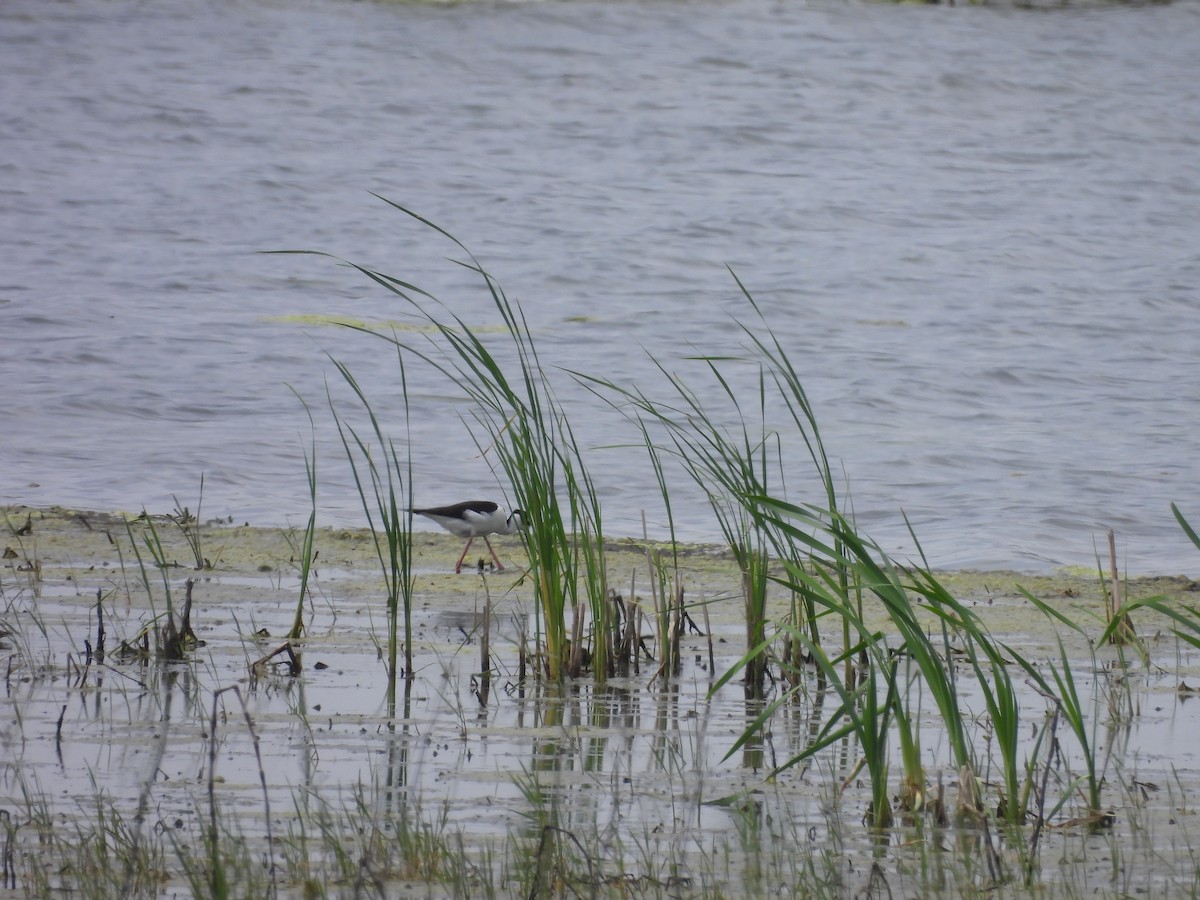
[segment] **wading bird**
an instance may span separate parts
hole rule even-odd
[[[413,513],[425,516],[457,536],[467,538],[467,543],[455,566],[455,572],[460,574],[463,562],[475,538],[483,536],[498,570],[503,571],[504,567],[488,540],[489,534],[511,534],[523,527],[521,509],[514,509],[511,514],[493,501],[465,501],[442,507],[412,509]]]

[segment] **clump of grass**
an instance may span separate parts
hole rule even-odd
[[[194,514],[173,495],[175,507],[172,513],[167,518],[177,526],[192,553],[196,570],[212,570],[215,564],[205,556],[202,545],[202,523],[201,519],[204,488],[204,476],[202,472],[200,482],[200,489]]]
[[[42,571],[42,563],[37,553],[32,513],[27,513],[24,523],[14,524],[6,514],[5,525],[17,548],[6,544],[0,555],[3,567],[23,576],[24,586],[36,589],[41,579]],[[31,539],[31,547],[27,548],[23,539],[27,537]]]
[[[125,527],[138,567],[141,583],[151,603],[153,618],[132,642],[122,642],[121,653],[127,656],[150,653],[150,637],[154,638],[152,654],[158,659],[170,661],[182,661],[198,642],[191,625],[192,598],[194,582],[187,580],[185,598],[180,617],[177,622],[169,570],[179,564],[167,560],[167,552],[152,518],[144,511],[138,520],[141,524],[141,541],[134,535],[133,524],[126,518]],[[160,628],[153,627],[160,617],[156,607],[154,583],[147,569],[147,561],[143,554],[143,547],[149,557],[150,564],[158,570],[162,586],[163,608]]]
[[[310,793],[297,796],[288,831],[280,840],[281,866],[289,885],[299,888],[307,896],[342,896],[346,891],[356,895],[393,896],[400,881],[408,891],[415,884],[425,886],[423,891],[451,897],[493,896],[498,893],[492,881],[495,877],[486,847],[477,859],[466,852],[461,832],[454,827],[448,803],[427,814],[419,797],[402,803],[399,809],[389,812],[390,803],[359,785],[351,785],[352,803],[337,807]]]
[[[668,563],[661,552],[648,552],[649,580],[659,656],[659,665],[654,674],[654,679],[661,679],[664,687],[681,674],[680,638],[683,632],[685,610],[683,602],[683,587],[676,564]]]
[[[8,809],[0,813],[6,827],[2,887],[29,897],[74,896],[99,900],[112,897],[147,898],[158,896],[169,881],[171,867],[166,843],[160,834],[152,834],[147,838],[139,824],[122,815],[113,799],[97,789],[91,815],[70,825],[53,824],[39,828],[40,834],[35,850],[27,845],[23,847],[16,821]],[[54,818],[36,797],[40,793],[36,787],[23,786],[27,807],[21,811],[30,818],[21,826],[26,828],[35,821]]]
[[[403,621],[404,673],[409,679],[413,676],[412,611],[414,580],[412,572],[412,531],[413,517],[411,497],[412,471],[410,456],[402,462],[394,441],[387,437],[361,386],[344,362],[332,361],[368,416],[371,432],[378,444],[382,458],[377,460],[370,443],[337,412],[331,394],[329,401],[372,537],[387,590],[388,622],[387,661],[389,710],[395,711],[401,617]],[[403,356],[398,352],[397,356],[407,429],[408,404],[407,383]]]
[[[309,513],[304,530],[298,535],[293,527],[282,533],[292,553],[291,563],[296,566],[299,580],[295,611],[286,641],[269,652],[248,664],[252,679],[256,679],[268,670],[269,665],[281,665],[284,672],[293,677],[300,675],[303,665],[301,652],[298,646],[305,631],[305,611],[311,600],[319,551],[315,547],[317,528],[317,463],[315,425],[310,408],[303,398],[293,389],[308,418],[310,429],[310,448],[305,451],[305,467],[309,498]]]
[[[748,697],[760,699],[765,695],[766,669],[767,601],[771,558],[786,559],[798,565],[808,565],[812,553],[778,530],[775,522],[761,514],[753,498],[771,496],[786,499],[791,465],[784,435],[768,421],[777,411],[803,443],[813,465],[830,518],[842,515],[835,476],[823,443],[815,414],[798,374],[748,290],[734,274],[734,279],[756,322],[754,327],[735,321],[746,342],[742,357],[699,355],[693,358],[707,375],[705,389],[697,389],[658,360],[654,360],[672,397],[659,402],[641,389],[580,373],[576,377],[640,425],[667,510],[670,496],[663,474],[662,456],[672,457],[707,495],[719,527],[742,572],[747,648],[762,648],[746,661],[744,680]],[[842,597],[852,597],[849,569],[837,530],[829,531],[832,542],[824,561]],[[801,588],[795,596],[794,620],[805,622],[811,642],[820,645],[816,600]],[[757,372],[757,392],[748,398],[739,395],[724,366],[751,365]],[[843,621],[843,645],[851,644],[850,623]],[[851,680],[852,658],[844,660],[845,681]],[[653,436],[651,425],[665,434],[661,442]],[[729,421],[736,423],[731,429],[720,424]]]
[[[607,574],[604,566],[601,505],[579,445],[546,372],[522,310],[510,301],[496,280],[455,236],[397,203],[378,198],[447,238],[467,256],[459,264],[479,276],[502,323],[508,364],[461,318],[447,311],[431,294],[401,279],[352,263],[346,263],[406,302],[431,327],[427,346],[415,347],[404,338],[356,325],[347,326],[390,342],[399,352],[423,360],[448,378],[473,402],[471,435],[482,455],[494,459],[508,481],[527,527],[520,534],[530,560],[532,582],[544,632],[544,671],[551,680],[579,676],[588,665],[600,681],[612,674]],[[590,653],[568,632],[568,617],[581,606],[590,613]]]
[[[288,635],[290,641],[297,641],[303,633],[304,625],[304,611],[310,588],[310,580],[317,555],[314,546],[317,517],[317,465],[315,427],[310,409],[303,399],[297,395],[309,419],[311,442],[310,450],[305,453],[305,463],[307,483],[309,488],[310,510],[305,529],[298,546],[293,549],[297,550],[300,583],[293,623]]]
[[[746,654],[716,685],[743,671],[748,697],[762,696],[763,676],[775,640],[783,638],[785,659],[805,659],[817,665],[821,685],[831,685],[841,701],[805,752],[786,764],[792,766],[852,733],[863,753],[861,763],[871,774],[872,799],[869,816],[875,827],[888,827],[893,819],[888,799],[889,733],[898,730],[905,773],[901,798],[905,810],[920,809],[926,790],[910,691],[929,692],[944,724],[962,787],[959,810],[977,819],[984,813],[977,774],[980,764],[960,705],[956,655],[961,653],[981,686],[1004,782],[999,810],[1009,826],[1024,822],[1034,785],[1041,737],[1023,761],[1020,755],[1021,708],[1009,669],[1017,655],[993,641],[980,620],[944,589],[927,565],[899,567],[858,530],[840,507],[835,481],[811,405],[783,348],[763,321],[756,331],[747,330],[749,363],[760,366],[756,392],[748,402],[737,394],[722,369],[728,357],[699,356],[717,390],[697,391],[660,364],[675,400],[663,404],[637,388],[621,388],[606,380],[577,376],[638,418],[657,472],[663,452],[675,458],[712,499],[713,509],[742,572],[747,630]],[[787,500],[783,440],[768,427],[768,383],[783,402],[784,414],[806,445],[825,496],[825,503],[796,504]],[[765,626],[766,590],[772,583],[785,589],[792,599],[791,616],[768,638]],[[891,648],[885,634],[868,627],[862,611],[865,596],[879,604],[901,641]],[[826,615],[841,623],[841,649],[827,652],[816,623]],[[746,745],[785,700],[788,694],[767,705],[732,749]],[[1064,678],[1055,693],[1067,696],[1067,720],[1073,719],[1071,681]],[[908,658],[916,673],[900,680],[896,654]],[[665,445],[652,441],[646,419],[666,430]],[[729,420],[731,412],[738,427],[728,432],[718,424]],[[771,560],[781,560],[786,574],[772,572]],[[726,400],[724,410],[713,411],[713,396]],[[1093,765],[1096,757],[1085,743],[1085,756]],[[759,310],[738,282],[753,310]],[[753,422],[743,412],[755,410]]]
[[[660,366],[676,396],[675,404],[659,403],[637,389],[621,387],[610,381],[575,373],[578,378],[635,420],[642,430],[651,462],[660,480],[660,490],[669,511],[669,492],[664,477],[663,455],[669,456],[681,463],[689,476],[706,491],[721,531],[742,572],[747,648],[764,646],[766,632],[767,565],[769,545],[763,532],[753,528],[753,522],[736,500],[740,493],[762,493],[773,472],[768,439],[755,433],[742,415],[738,399],[712,359],[704,360],[719,390],[741,420],[741,434],[729,435],[715,423],[719,420],[706,403],[679,378]],[[764,691],[766,657],[761,653],[748,661],[744,681],[748,696],[761,699]],[[653,440],[650,422],[667,430],[665,445]],[[660,564],[657,568],[660,582],[664,572]],[[660,620],[660,635],[667,631]]]

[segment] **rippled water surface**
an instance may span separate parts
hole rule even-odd
[[[0,501],[164,511],[177,499],[194,507],[203,473],[205,513],[270,524],[306,517],[308,420],[290,385],[314,408],[323,522],[360,518],[325,399],[326,352],[351,363],[379,410],[400,432],[395,359],[381,342],[319,323],[324,315],[402,321],[401,302],[328,259],[260,254],[280,247],[325,250],[418,283],[481,328],[497,322],[485,291],[449,258],[462,251],[369,195],[376,192],[419,211],[460,237],[525,310],[547,360],[659,392],[647,351],[687,374],[677,355],[737,349],[730,317],[748,319],[727,264],[754,294],[803,377],[831,452],[845,470],[859,522],[889,550],[909,551],[901,511],[907,513],[933,565],[1037,567],[1092,563],[1094,542],[1113,526],[1134,570],[1194,570],[1197,557],[1168,509],[1173,500],[1200,522],[1195,440],[1200,384],[1196,347],[1200,234],[1200,8],[1196,4],[1051,12],[762,2],[465,4],[10,1],[0,8],[0,386]],[[419,367],[410,372],[417,499],[435,504],[499,491],[463,423],[469,416],[453,389]],[[557,382],[603,493],[609,532],[666,534],[657,487],[642,451],[610,448],[625,435],[619,419],[564,378]],[[680,482],[673,499],[686,538],[718,536],[699,494]],[[791,491],[804,498],[808,471],[800,445]]]

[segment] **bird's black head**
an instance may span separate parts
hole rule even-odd
[[[508,520],[508,524],[514,531],[519,530],[525,530],[526,526],[524,520],[524,511],[518,508],[513,510],[510,514]]]

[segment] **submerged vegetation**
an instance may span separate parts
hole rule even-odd
[[[741,280],[740,348],[658,363],[663,385],[632,385],[545,364],[523,313],[467,249],[440,228],[396,207],[455,243],[504,327],[481,332],[409,281],[354,265],[416,314],[421,326],[403,332],[346,324],[392,345],[405,412],[403,434],[391,435],[347,363],[332,361],[353,405],[326,398],[369,529],[326,531],[317,527],[316,444],[306,458],[313,511],[302,533],[284,533],[267,549],[260,533],[203,523],[184,508],[163,519],[8,513],[0,591],[0,651],[8,723],[0,728],[0,884],[25,895],[144,896],[579,896],[1126,896],[1134,887],[1194,897],[1200,886],[1188,822],[1200,780],[1137,736],[1150,708],[1186,702],[1200,670],[1200,609],[1180,599],[1190,582],[1123,583],[1114,549],[1088,582],[989,584],[986,577],[938,573],[927,559],[894,560],[856,526],[798,371]],[[452,579],[438,561],[444,540],[413,533],[408,394],[413,366],[430,366],[468,401],[470,435],[525,519],[521,573]],[[725,546],[692,549],[668,540],[615,542],[603,533],[603,504],[580,447],[556,385],[568,384],[639,433],[670,523],[672,479],[689,478],[706,489]],[[89,771],[90,791],[73,784],[65,804],[46,782],[74,772]],[[181,605],[177,546],[191,557]],[[1200,547],[1184,512],[1173,509],[1181,529]]]

